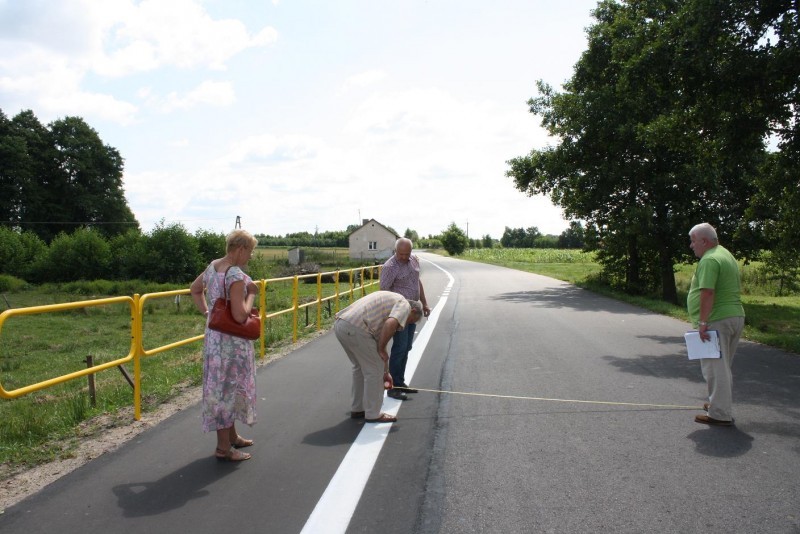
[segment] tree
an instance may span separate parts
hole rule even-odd
[[[198,251],[201,261],[206,264],[217,258],[224,256],[226,252],[226,237],[219,233],[215,233],[205,230],[199,230],[194,233],[198,246]]]
[[[694,223],[705,221],[715,224],[724,241],[732,239],[755,190],[754,178],[764,159],[764,139],[779,107],[771,96],[781,90],[770,86],[764,76],[770,58],[752,41],[750,19],[761,15],[760,29],[768,28],[793,9],[787,1],[764,2],[772,11],[768,16],[755,3],[743,0],[687,1],[644,0],[621,3],[604,0],[593,13],[598,22],[588,30],[589,44],[561,94],[543,82],[537,84],[541,96],[529,100],[531,112],[542,117],[542,124],[559,144],[510,161],[508,174],[518,189],[529,194],[547,194],[569,217],[586,220],[607,278],[631,293],[660,291],[664,300],[677,302],[673,263],[688,258],[687,233]]]
[[[0,109],[0,220],[9,222],[9,226],[18,225],[20,219],[21,199],[23,185],[25,178],[20,175],[24,173],[25,151],[25,145],[22,139],[13,134],[13,125]]]
[[[20,272],[23,267],[21,260],[23,256],[24,249],[18,233],[10,228],[0,227],[0,273],[16,276],[20,276]]]
[[[411,240],[415,244],[419,241],[419,237],[418,233],[414,230],[407,228],[404,233],[403,236],[406,238]]]
[[[503,247],[508,248],[535,248],[537,241],[543,236],[537,227],[530,227],[526,229],[520,228],[512,229],[506,226],[500,241]]]
[[[108,279],[112,277],[111,264],[112,264],[111,249],[105,238],[97,230],[86,228],[80,228],[71,234],[63,233],[58,234],[51,242],[48,249],[41,262],[37,265],[35,277],[37,282],[64,282],[80,280]]]
[[[584,230],[580,222],[575,221],[571,221],[568,228],[558,237],[558,248],[565,248],[576,249],[583,248],[584,244]]]
[[[441,235],[441,242],[443,247],[449,255],[453,256],[462,254],[469,244],[469,240],[464,231],[459,228],[453,221]]]
[[[780,290],[792,291],[797,289],[800,272],[800,219],[797,215],[800,211],[800,157],[796,163],[784,153],[779,154],[770,154],[758,180],[759,189],[747,210],[747,218],[750,224],[743,227],[739,233],[739,238],[754,241],[757,249],[770,249],[770,253],[761,258],[765,261],[767,269],[773,273],[772,277],[780,281]]]
[[[55,151],[50,133],[38,120],[30,110],[21,112],[10,121],[5,120],[5,116],[0,112],[0,180],[0,190],[3,194],[0,198],[0,221],[13,227],[32,230],[47,241],[66,228],[52,224],[52,214],[58,212],[64,199],[59,198],[50,191],[50,187],[55,181],[59,171],[56,165]]]
[[[512,229],[506,226],[500,240],[501,245],[505,248],[520,248],[524,246],[525,232],[523,228]]]
[[[109,243],[112,255],[112,269],[117,279],[127,280],[134,279],[145,279],[147,270],[146,265],[146,252],[147,248],[146,244],[148,237],[144,235],[137,229],[133,228],[122,234],[119,234],[110,238]]]
[[[144,244],[144,278],[162,283],[170,282],[181,283],[187,283],[194,279],[205,266],[199,256],[197,240],[189,233],[183,225],[176,223],[165,225],[163,219],[150,233]]]
[[[67,222],[77,222],[89,227],[97,228],[99,232],[107,236],[123,233],[133,226],[138,228],[138,224],[125,199],[122,181],[124,163],[122,157],[115,148],[103,144],[96,131],[90,127],[80,117],[69,117],[50,123],[50,129],[57,152],[57,163],[62,172],[61,178],[67,180],[61,183],[65,195],[62,200],[67,199]]]
[[[107,236],[123,233],[132,227],[138,228],[138,224],[127,204],[122,185],[123,160],[117,150],[102,143],[97,133],[78,117],[68,117],[54,121],[46,129],[29,110],[20,113],[10,121],[0,112],[0,216],[5,224],[31,230],[48,242],[61,232],[71,232],[79,227],[91,227]]]

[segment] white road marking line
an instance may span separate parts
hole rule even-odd
[[[302,530],[300,534],[317,534],[321,532],[328,534],[345,533],[384,443],[393,423],[381,423],[379,424],[365,424],[335,473]],[[407,382],[410,382],[437,322],[454,282],[452,275],[435,263],[427,261],[445,273],[449,280],[443,293],[414,342],[412,349],[409,353],[406,371]],[[402,401],[385,397],[383,411],[396,416]]]

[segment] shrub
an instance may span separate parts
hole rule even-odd
[[[125,280],[139,278],[143,277],[145,272],[144,260],[145,254],[145,245],[146,237],[137,229],[131,229],[128,232],[114,236],[109,243],[111,248],[112,256],[112,261],[111,270],[113,274],[113,278]]]
[[[145,241],[144,262],[144,278],[158,282],[164,283],[168,282],[185,283],[192,281],[205,266],[199,256],[197,240],[189,234],[183,225],[175,223],[165,227],[162,222],[156,226]]]
[[[21,261],[24,250],[20,238],[19,233],[9,228],[4,227],[0,227],[0,267],[3,273],[10,275],[19,275],[22,266]]]
[[[20,241],[23,247],[22,267],[20,271],[19,276],[26,279],[30,278],[33,273],[33,269],[37,262],[44,258],[47,253],[48,248],[46,243],[36,234],[30,231],[25,231],[20,234]]]
[[[197,246],[201,264],[205,265],[215,259],[225,255],[226,247],[226,236],[219,233],[214,233],[204,230],[197,230],[194,237],[197,241]]]
[[[0,274],[0,292],[11,291],[16,291],[24,288],[27,284],[25,280],[9,275],[4,274]]]
[[[469,240],[464,232],[453,222],[448,227],[441,235],[441,241],[444,248],[451,256],[461,254],[467,247],[469,243]]]
[[[36,265],[36,275],[39,281],[46,280],[56,282],[60,282],[76,280],[90,280],[98,278],[107,278],[111,273],[111,249],[104,237],[94,230],[82,228],[77,230],[72,234],[60,233],[51,243],[44,259]]]

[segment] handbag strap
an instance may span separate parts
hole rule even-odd
[[[224,273],[223,280],[223,295],[226,301],[228,300],[227,293],[227,286],[226,282],[227,276],[228,271],[234,266],[232,265],[228,267]]]

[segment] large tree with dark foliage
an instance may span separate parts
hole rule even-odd
[[[716,225],[724,242],[742,254],[753,255],[753,240],[734,240],[753,224],[744,217],[759,188],[759,177],[767,158],[766,142],[771,132],[786,137],[786,130],[797,129],[797,86],[798,82],[797,39],[798,2],[790,0],[632,0],[623,2],[604,0],[593,13],[597,21],[588,31],[588,46],[560,94],[542,81],[538,83],[540,95],[529,101],[531,112],[542,117],[542,123],[559,144],[510,161],[508,173],[518,189],[529,194],[548,194],[569,218],[586,220],[587,242],[596,248],[608,280],[632,293],[660,291],[664,300],[677,302],[673,265],[688,257],[687,233],[693,224],[706,221]],[[790,148],[784,140],[779,149]]]
[[[23,111],[10,120],[0,111],[0,223],[15,228],[32,231],[48,242],[61,232],[69,233],[79,228],[92,228],[106,236],[120,234],[132,228],[138,228],[138,224],[125,199],[122,181],[124,163],[119,151],[103,143],[97,132],[78,117],[68,117],[56,120],[45,128],[31,111]]]

